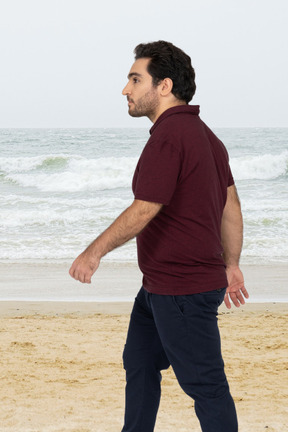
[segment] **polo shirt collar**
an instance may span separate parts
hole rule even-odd
[[[200,110],[200,106],[198,105],[178,105],[176,106],[168,109],[162,113],[151,128],[149,132],[150,132],[151,135],[155,129],[163,120],[172,115],[185,113],[195,115],[199,115]]]

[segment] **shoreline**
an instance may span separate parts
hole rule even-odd
[[[130,315],[133,306],[133,302],[116,302],[112,301],[106,302],[83,302],[51,301],[0,301],[0,318],[33,317],[73,317],[78,318],[92,317],[96,315],[109,315],[113,316],[126,315]],[[284,302],[250,303],[248,302],[238,308],[233,305],[231,309],[227,309],[223,302],[219,309],[219,315],[228,313],[231,314],[251,314],[272,313],[276,315],[286,314],[288,309],[288,303]]]
[[[93,277],[91,284],[82,284],[72,279],[68,273],[69,268],[71,263],[18,263],[0,263],[0,301],[53,302],[99,303],[132,302],[141,286],[142,282],[142,275],[136,262],[113,262],[103,261]],[[288,266],[284,262],[270,265],[241,264],[241,268],[244,275],[245,284],[250,296],[247,303],[288,303]]]

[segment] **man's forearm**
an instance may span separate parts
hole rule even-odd
[[[131,206],[126,209],[97,239],[88,246],[86,250],[79,255],[73,263],[69,271],[70,275],[75,279],[85,283],[91,283],[91,278],[99,266],[101,258],[109,252],[120,246],[140,233],[145,227],[157,214],[161,210],[162,205],[157,203],[147,202],[135,199]]]
[[[243,221],[241,209],[241,205],[238,196],[237,191],[235,185],[228,187],[227,194],[227,199],[223,214],[222,220],[221,233],[222,244],[224,252],[223,255],[224,260],[227,266],[238,266],[239,264],[243,241]]]
[[[223,257],[226,264],[226,269],[228,284],[224,300],[227,308],[231,309],[231,301],[236,307],[245,304],[245,298],[249,298],[249,295],[245,287],[243,274],[239,267],[239,262],[242,248],[243,238],[243,223],[241,207],[236,188],[234,185],[228,188],[227,193],[227,199],[222,218],[222,244],[224,252]]]
[[[161,210],[162,206],[161,204],[136,200],[122,213],[119,216],[93,243],[89,246],[100,259],[109,252],[122,245],[139,234],[145,227],[157,214]]]

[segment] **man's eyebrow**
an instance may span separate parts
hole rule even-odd
[[[135,72],[132,72],[128,74],[127,78],[129,79],[133,77],[134,76],[141,77],[143,76],[139,73]]]

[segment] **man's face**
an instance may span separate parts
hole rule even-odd
[[[149,63],[150,59],[142,58],[135,61],[135,62],[132,66],[128,75],[128,82],[122,92],[122,94],[126,96],[128,101],[129,113],[132,117],[138,117],[147,116],[152,122],[157,116],[157,112],[159,108],[159,102],[158,87],[152,85],[152,77],[147,71],[147,67]]]

